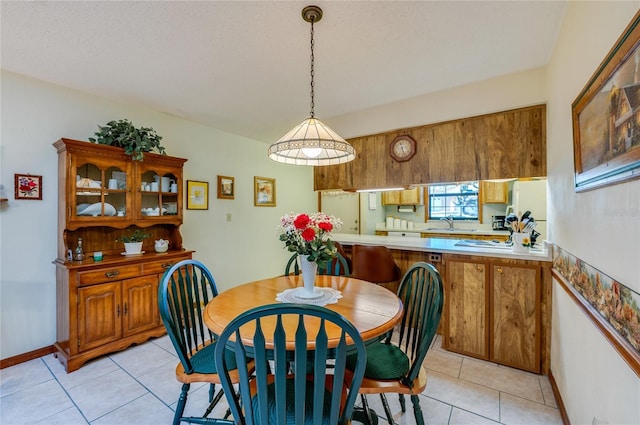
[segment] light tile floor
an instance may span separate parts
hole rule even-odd
[[[25,424],[84,424],[109,425],[132,424],[171,424],[181,385],[173,378],[177,359],[169,338],[165,336],[108,356],[87,363],[77,371],[67,374],[58,360],[51,355],[0,370],[0,423],[4,425]],[[563,424],[547,376],[541,376],[451,353],[441,349],[441,341],[438,336],[427,356],[428,386],[420,398],[426,424]],[[196,415],[201,414],[207,406],[208,386],[193,384],[185,413]],[[411,403],[407,399],[407,413],[402,414],[397,395],[388,397],[396,424],[415,424]],[[379,396],[369,396],[368,400],[371,407],[384,416]],[[222,417],[227,407],[223,401],[214,411],[212,417]],[[381,416],[380,424],[389,425]]]

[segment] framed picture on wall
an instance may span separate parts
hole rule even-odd
[[[640,82],[640,70],[637,65],[640,54],[640,12],[638,12],[587,83],[572,105],[575,178],[575,190],[579,192],[622,182],[640,177]]]
[[[271,178],[261,177],[254,176],[254,206],[276,206],[276,185],[275,179]]]
[[[218,186],[217,199],[234,199],[234,189],[235,191],[234,177],[223,176],[217,175],[218,182]]]
[[[187,180],[187,209],[192,210],[208,210],[208,182]]]
[[[15,174],[15,200],[42,200],[42,176],[38,176],[26,174]]]

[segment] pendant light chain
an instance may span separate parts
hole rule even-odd
[[[315,20],[312,16],[310,20],[311,26],[311,43],[310,41],[311,49],[311,54],[310,58],[311,62],[310,74],[311,78],[310,89],[311,98],[310,107],[311,107],[310,116],[312,119],[314,116],[314,37],[313,39],[314,33],[314,20]]]

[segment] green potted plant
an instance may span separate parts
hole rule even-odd
[[[94,134],[97,137],[90,137],[88,140],[94,143],[120,147],[124,149],[126,154],[130,155],[133,160],[143,161],[144,157],[144,152],[153,152],[165,155],[165,149],[160,144],[162,137],[157,134],[152,128],[141,127],[137,128],[128,119],[123,119],[116,121],[112,120],[103,126],[98,126],[100,130]]]
[[[150,235],[141,229],[137,229],[128,234],[124,234],[119,237],[115,242],[123,242],[125,247],[125,255],[141,254],[142,250],[142,245],[144,239],[149,237]]]

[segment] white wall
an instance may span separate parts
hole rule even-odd
[[[571,104],[637,11],[640,1],[624,2],[571,2],[548,71],[550,99],[548,105],[548,147],[549,227],[556,244],[640,293],[640,180],[576,194],[573,185],[573,157]],[[640,380],[555,281],[553,292],[553,322],[551,352],[551,370],[560,390],[569,417],[573,424],[591,424],[594,418],[600,423],[619,424],[640,424]]]
[[[56,339],[55,269],[52,263],[56,256],[57,198],[57,155],[52,143],[62,137],[86,140],[97,130],[97,126],[113,119],[129,118],[137,126],[152,126],[163,138],[162,143],[169,155],[188,158],[184,170],[185,179],[208,181],[210,190],[209,210],[186,210],[182,233],[185,248],[197,250],[193,258],[203,261],[211,270],[220,290],[245,282],[282,273],[288,254],[278,240],[276,230],[281,214],[291,211],[316,211],[318,199],[313,191],[312,168],[279,164],[267,159],[267,144],[219,131],[151,110],[115,103],[2,71],[2,121],[0,154],[0,197],[7,197],[10,201],[0,205],[0,358],[6,358],[51,345]],[[17,201],[12,198],[14,173],[29,173],[43,176],[43,201]],[[253,207],[253,175],[276,178],[276,207]],[[217,200],[217,174],[235,176],[236,192],[234,200]],[[232,213],[232,222],[226,222],[226,213]]]

